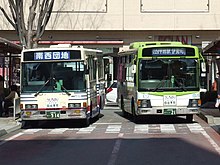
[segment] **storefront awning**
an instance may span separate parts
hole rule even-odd
[[[22,50],[22,46],[21,46],[10,41],[4,38],[0,37],[0,53],[3,54],[9,53],[12,54],[20,54]]]
[[[203,49],[203,53],[206,55],[220,55],[220,38],[218,39],[214,41],[213,41],[209,44]]]

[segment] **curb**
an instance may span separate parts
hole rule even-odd
[[[0,132],[0,137],[12,132],[17,130],[21,128],[21,124],[17,121],[16,120],[16,125],[12,126],[7,129],[1,129]]]
[[[200,112],[200,113],[196,115],[198,116],[207,123],[219,134],[220,134],[220,125],[216,125],[215,122],[215,118],[213,116],[209,115],[204,115],[204,114]]]
[[[3,130],[0,130],[0,137],[3,136],[7,134],[7,131],[5,129],[1,129]]]

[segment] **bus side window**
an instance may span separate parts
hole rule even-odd
[[[78,71],[76,72],[74,72],[73,84],[74,88],[74,89],[79,90],[86,88],[85,87],[85,81],[83,77],[84,77],[84,72]]]

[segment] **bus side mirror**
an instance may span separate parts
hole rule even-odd
[[[205,62],[201,62],[201,70],[202,72],[206,72],[206,63]]]
[[[134,84],[136,84],[136,72],[134,75]]]
[[[131,71],[134,75],[136,72],[136,65],[132,65],[132,71]]]
[[[112,79],[112,74],[107,74],[107,81],[111,81]]]

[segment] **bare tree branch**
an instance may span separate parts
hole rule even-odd
[[[4,15],[5,17],[12,26],[16,29],[16,25],[15,24],[10,18],[8,15],[2,7],[0,7],[0,9]]]
[[[43,24],[43,28],[42,26],[40,37],[42,36],[44,31],[45,31],[46,26],[50,18],[52,11],[54,3],[54,0],[51,0],[51,3],[50,3],[48,8],[47,11]]]
[[[40,14],[37,28],[37,32],[36,37],[39,38],[42,36],[45,30],[46,26],[48,22],[53,8],[54,2],[54,0],[45,0],[47,1],[43,0],[45,1],[42,3]]]
[[[29,7],[29,14],[25,20],[25,12],[28,12],[27,11],[24,5],[24,3],[26,3],[30,1],[28,0],[8,0],[9,7],[10,11],[9,15],[4,8],[0,6],[0,11],[2,12],[6,19],[13,27],[16,31],[18,35],[20,41],[22,45],[28,48],[32,48],[34,46],[32,45],[37,45],[39,41],[45,30],[47,24],[51,15],[54,3],[54,0],[33,0],[31,1],[31,5]],[[39,3],[40,7],[39,11],[37,11],[37,6]],[[36,27],[35,28],[34,23],[38,23]],[[39,17],[36,17],[37,13],[39,13]]]

